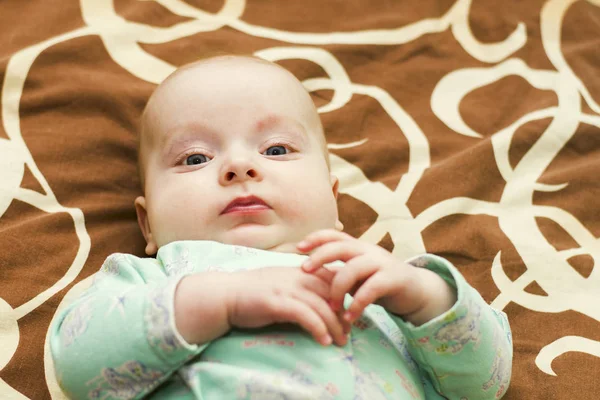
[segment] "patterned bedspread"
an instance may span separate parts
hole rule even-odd
[[[600,270],[594,266],[600,257],[600,0],[394,0],[277,1],[259,0],[5,0],[0,3],[0,399],[63,399],[53,374],[46,338],[48,327],[58,308],[82,290],[108,254],[122,252],[143,255],[144,240],[138,229],[132,200],[141,192],[136,169],[136,134],[140,114],[153,88],[178,66],[215,53],[253,54],[288,67],[310,90],[322,116],[335,170],[341,181],[339,203],[342,221],[350,234],[384,246],[403,259],[426,251],[450,259],[489,303],[508,314],[513,330],[515,353],[513,379],[506,399],[599,399],[597,379],[600,368]]]

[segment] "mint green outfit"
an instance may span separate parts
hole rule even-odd
[[[205,241],[182,241],[163,246],[155,259],[116,253],[108,257],[88,290],[56,318],[51,331],[50,344],[58,380],[66,394],[75,399],[126,399],[133,398],[221,400],[228,399],[349,399],[357,400],[400,399],[496,399],[503,395],[509,385],[512,363],[512,345],[510,329],[505,314],[490,307],[448,261],[431,254],[410,259],[408,263],[433,270],[457,290],[458,301],[449,311],[421,326],[416,327],[376,305],[370,305],[352,327],[348,344],[342,347],[321,345],[299,328],[270,327],[253,330],[231,330],[228,334],[209,343],[194,345],[186,343],[175,328],[173,306],[174,291],[182,276],[203,271],[235,271],[273,266],[298,268],[307,256],[266,251]],[[348,294],[345,306],[352,300]]]

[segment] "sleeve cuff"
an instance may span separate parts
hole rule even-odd
[[[389,314],[407,338],[411,347],[423,348],[423,350],[432,350],[439,354],[448,352],[455,353],[461,350],[469,341],[468,332],[479,328],[477,320],[481,313],[480,303],[472,300],[473,292],[463,277],[450,262],[440,257],[432,255],[423,255],[407,260],[408,263],[417,267],[426,268],[437,274],[457,291],[457,301],[448,311],[417,327],[397,315]]]
[[[179,365],[182,359],[192,358],[203,351],[210,343],[205,343],[201,345],[191,344],[186,341],[178,331],[175,323],[174,304],[174,297],[177,286],[181,280],[185,275],[179,275],[172,279],[167,280],[164,284],[157,287],[148,294],[149,298],[145,312],[146,332],[146,337],[150,346],[152,347],[157,355],[168,364],[175,365]]]

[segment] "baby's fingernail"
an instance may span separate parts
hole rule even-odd
[[[310,270],[311,268],[311,264],[310,259],[307,259],[307,260],[303,262],[302,267],[305,270]]]
[[[322,340],[322,344],[326,346],[330,345],[332,343],[332,339],[330,335],[326,335]]]
[[[351,322],[354,318],[354,314],[350,312],[345,312],[343,316],[344,320]]]
[[[305,247],[309,244],[308,243],[307,241],[302,241],[298,243],[297,246],[298,248]]]

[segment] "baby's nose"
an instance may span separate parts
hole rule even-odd
[[[251,179],[256,178],[258,174],[254,168],[251,168],[244,172],[242,171],[228,171],[225,176],[225,180],[227,181],[231,181],[237,178],[242,178],[246,177],[247,179]]]
[[[221,184],[229,184],[237,182],[241,182],[249,180],[253,180],[257,181],[262,180],[262,175],[256,165],[248,159],[239,160],[232,160],[224,166],[221,175]]]

